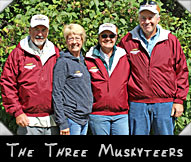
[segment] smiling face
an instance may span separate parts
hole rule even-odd
[[[143,32],[144,33],[146,38],[149,39],[156,33],[156,27],[160,20],[160,17],[158,15],[151,12],[147,10],[143,10],[145,11],[140,12],[139,19],[140,27],[142,28]]]
[[[76,56],[74,57],[78,57],[80,56],[80,52],[83,44],[82,37],[80,35],[76,34],[69,34],[67,37],[66,42],[68,49],[72,55]]]
[[[48,28],[42,25],[38,25],[38,26],[32,28],[30,27],[29,31],[31,38],[31,39],[36,46],[41,49],[43,48],[44,42],[46,41],[48,34],[48,30],[49,32]]]
[[[107,54],[109,52],[113,50],[113,46],[114,46],[117,40],[117,35],[113,34],[111,31],[107,31],[107,30],[99,34],[99,43],[101,46],[102,51]]]

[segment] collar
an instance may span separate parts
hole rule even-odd
[[[101,52],[100,54],[101,46],[99,44],[94,48],[93,52],[93,56],[94,55],[98,57],[101,57]],[[116,44],[115,46],[114,44],[112,55],[114,55],[116,50],[117,50]]]
[[[81,56],[77,57],[73,56],[71,52],[70,54],[70,52],[67,48],[64,52],[61,52],[63,56],[63,57],[71,59],[76,61],[83,62],[84,60],[84,58],[81,50],[80,55]]]
[[[157,28],[161,29],[160,30],[160,34],[158,39],[157,42],[163,41],[168,39],[168,34],[171,32],[168,30],[166,30],[162,28],[159,24],[157,24]],[[132,35],[132,39],[136,40],[140,40],[141,39],[139,34],[139,30],[141,29],[140,25],[137,26],[132,30],[130,32]]]
[[[43,49],[41,50],[33,43],[31,39],[29,39],[29,47],[35,51],[38,51],[36,52],[41,53]]]

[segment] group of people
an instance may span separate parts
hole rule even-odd
[[[70,24],[65,26],[63,31],[67,47],[66,51],[59,52],[58,48],[50,41],[47,39],[49,30],[49,20],[47,16],[43,15],[34,15],[31,19],[29,33],[30,35],[21,41],[8,57],[1,75],[1,89],[3,104],[7,112],[15,117],[18,125],[17,135],[86,135],[89,126],[93,135],[149,135],[151,130],[157,135],[173,135],[175,120],[177,117],[181,116],[184,110],[183,106],[183,102],[186,98],[189,89],[188,76],[188,69],[184,53],[177,38],[158,24],[160,20],[160,9],[156,2],[152,1],[145,1],[140,4],[139,15],[139,25],[125,35],[116,46],[118,31],[116,25],[109,23],[105,23],[99,26],[98,37],[98,45],[91,47],[85,55],[81,50],[86,38],[86,34],[84,28],[78,24]]]

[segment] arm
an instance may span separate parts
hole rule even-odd
[[[66,79],[67,71],[66,66],[65,68],[66,63],[60,58],[57,62],[54,68],[53,77],[53,93],[52,91],[53,106],[56,118],[56,122],[59,126],[61,131],[60,130],[60,134],[63,134],[67,133],[68,135],[68,130],[69,128],[67,118],[65,115],[64,108],[63,93]]]
[[[14,49],[10,54],[7,59],[5,63],[3,71],[1,75],[1,92],[3,101],[3,105],[5,108],[6,112],[13,116],[17,117],[18,116],[21,114],[23,114],[22,107],[19,101],[18,88],[17,78],[19,74],[19,57],[18,50],[16,49]]]
[[[186,98],[188,93],[189,88],[188,73],[189,73],[188,70],[186,59],[184,54],[180,46],[180,45],[179,41],[177,44],[177,48],[176,65],[175,70],[176,74],[176,78],[177,88],[176,94],[174,99],[174,103],[184,104],[183,103],[183,101],[187,99]]]
[[[177,38],[176,43],[174,47],[175,49],[174,51],[176,52],[175,57],[176,62],[175,67],[176,77],[177,89],[176,94],[174,99],[174,103],[172,109],[172,114],[170,115],[177,117],[181,116],[184,110],[183,103],[184,99],[185,101],[188,93],[189,88],[188,73],[188,69],[186,59],[180,44]]]
[[[3,101],[3,105],[5,108],[6,112],[10,114],[11,115],[16,117],[16,123],[21,126],[24,127],[28,125],[29,123],[29,121],[27,117],[24,113],[22,109],[22,106],[19,101],[18,88],[17,78],[19,74],[19,55],[21,51],[16,48],[11,52],[6,61],[3,71],[1,75],[1,92]]]

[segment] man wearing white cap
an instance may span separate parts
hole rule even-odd
[[[94,99],[93,107],[89,122],[91,130],[94,135],[129,135],[128,112],[129,108],[128,101],[127,84],[129,76],[130,69],[126,53],[124,49],[115,46],[116,41],[118,32],[117,28],[114,24],[108,23],[104,24],[100,25],[98,35],[99,33],[99,41],[98,45],[94,46],[90,50],[86,55],[86,64],[91,76],[91,81]]]
[[[48,35],[49,25],[49,20],[47,16],[43,15],[34,15],[31,19],[29,32],[30,32],[31,39],[34,44],[35,44],[41,51],[43,47],[45,42]],[[43,32],[38,32],[41,31]]]
[[[59,51],[57,47],[51,42],[47,39],[49,28],[49,20],[47,16],[43,15],[34,15],[31,19],[29,31],[30,35],[20,41],[16,48],[11,52],[6,61],[3,71],[1,75],[1,91],[3,102],[6,112],[10,114],[16,118],[16,122],[18,126],[17,135],[44,135],[59,134],[58,128],[55,123],[53,118],[52,97],[52,88],[53,68],[59,55]]]
[[[160,20],[160,9],[155,1],[146,1],[146,0],[140,4],[139,15],[139,25],[122,38],[119,44],[119,46],[125,49],[128,55],[131,67],[131,73],[128,85],[130,108],[129,114],[130,128],[130,134],[135,135],[149,135],[152,127],[155,135],[173,135],[174,129],[174,119],[182,115],[184,109],[183,106],[183,102],[186,98],[189,89],[188,80],[188,70],[185,56],[178,39],[167,30],[164,29],[158,24]]]

